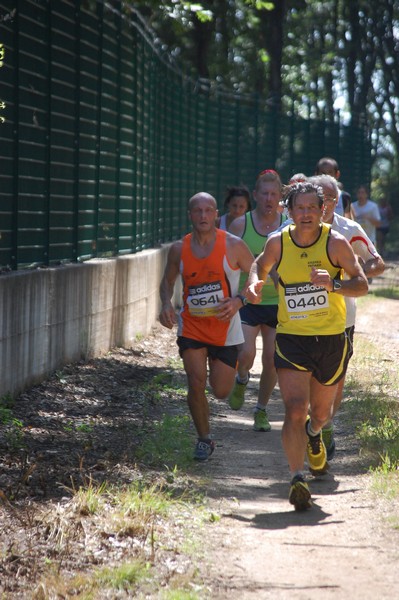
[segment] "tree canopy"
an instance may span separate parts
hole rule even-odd
[[[124,6],[135,6],[155,32],[164,51],[169,53],[180,67],[193,77],[203,80],[209,80],[227,90],[248,94],[256,94],[269,105],[281,111],[295,110],[299,114],[316,118],[341,119],[350,124],[367,126],[372,141],[375,179],[385,179],[392,185],[392,175],[398,162],[399,148],[399,3],[394,0],[291,0],[276,0],[269,2],[258,0],[204,0],[200,2],[139,0]]]

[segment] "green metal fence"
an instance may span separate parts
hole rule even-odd
[[[0,38],[3,65],[0,69],[1,145],[0,226],[0,267],[13,269],[136,252],[178,238],[188,229],[186,207],[188,198],[199,190],[210,191],[222,205],[225,186],[244,183],[252,187],[258,172],[265,168],[277,168],[285,181],[294,172],[312,173],[317,160],[323,155],[332,155],[340,162],[342,180],[348,190],[370,179],[370,148],[366,132],[334,123],[306,120],[293,115],[279,115],[266,109],[260,99],[228,95],[184,76],[159,53],[136,11],[124,16],[117,10],[119,3],[34,0],[0,1]]]

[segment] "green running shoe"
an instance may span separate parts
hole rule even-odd
[[[333,425],[322,429],[322,438],[326,448],[327,458],[327,462],[333,459],[335,454],[336,446],[334,435]]]
[[[263,432],[267,432],[271,430],[271,426],[269,422],[266,410],[258,409],[256,409],[254,415],[254,422],[253,429],[254,431]]]
[[[235,410],[239,410],[243,406],[246,387],[248,386],[249,376],[247,383],[241,383],[236,380],[233,389],[228,398],[229,406],[230,404],[231,409]]]

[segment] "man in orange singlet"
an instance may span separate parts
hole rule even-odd
[[[162,306],[159,318],[162,325],[171,329],[177,322],[177,341],[187,377],[188,385],[187,401],[198,436],[194,456],[195,460],[207,460],[216,446],[210,436],[209,409],[206,393],[207,367],[209,363],[209,383],[216,398],[227,398],[234,383],[238,352],[237,346],[243,342],[243,337],[240,317],[238,312],[246,300],[246,296],[239,294],[239,282],[241,271],[248,273],[254,257],[245,243],[240,239],[216,227],[218,214],[216,200],[207,192],[199,192],[190,199],[188,209],[193,231],[171,246],[160,288]],[[175,283],[180,273],[183,284],[183,304],[177,320],[172,301]],[[251,292],[247,298],[256,302],[257,295]]]

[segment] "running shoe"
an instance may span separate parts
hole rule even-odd
[[[236,380],[233,389],[228,398],[229,406],[230,404],[231,409],[235,410],[239,410],[242,406],[244,402],[245,391],[249,380],[249,375],[247,383],[241,383]]]
[[[314,436],[309,435],[308,430],[308,426],[310,422],[310,417],[308,417],[305,426],[308,437],[307,450],[308,463],[310,472],[314,475],[321,475],[326,473],[329,467],[326,454],[326,449],[322,439],[321,431],[318,435]]]
[[[289,495],[289,502],[294,506],[296,511],[303,511],[308,509],[312,506],[310,490],[302,475],[296,475],[292,480]]]
[[[257,408],[254,414],[254,421],[253,430],[260,432],[267,432],[271,430],[271,426],[269,422],[266,410],[261,409]]]
[[[322,437],[324,444],[326,448],[327,457],[327,461],[331,461],[334,457],[336,448],[336,444],[335,442],[333,426],[322,429]]]
[[[194,455],[194,460],[201,461],[206,461],[210,457],[213,452],[215,448],[215,442],[212,440],[202,441],[204,440],[198,440],[195,448]]]

